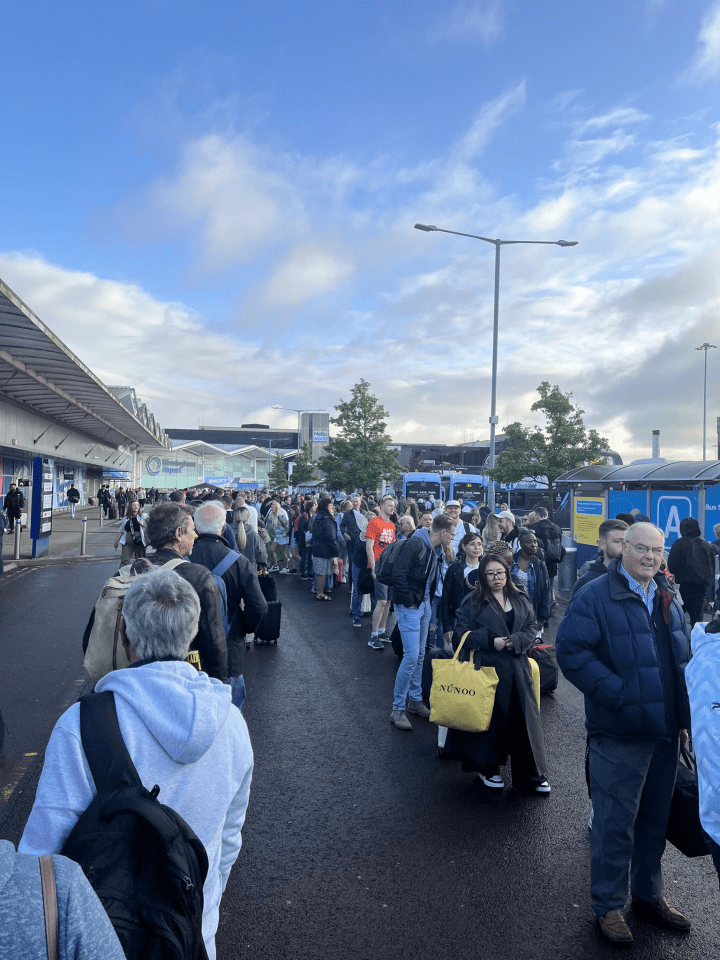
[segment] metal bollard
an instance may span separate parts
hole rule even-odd
[[[14,534],[14,553],[13,560],[20,560],[20,550],[21,530],[21,526],[19,520],[15,521]]]
[[[101,528],[103,525],[103,508],[102,504],[100,504],[99,509],[99,524]]]
[[[87,544],[87,517],[83,517],[81,524],[81,535],[80,556],[87,556],[87,549],[86,551]]]

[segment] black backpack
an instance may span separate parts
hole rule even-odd
[[[558,534],[556,530],[551,527],[546,530],[546,561],[557,563],[562,561],[564,554],[562,542],[562,536]]]
[[[395,565],[396,561],[408,540],[397,540],[384,548],[375,565],[375,575],[377,580],[381,583],[388,586],[392,586]]]
[[[148,791],[142,784],[120,732],[113,693],[108,691],[80,698],[81,742],[98,792],[69,835],[60,853],[79,863],[108,914],[128,960],[209,960],[202,935],[203,886],[208,870],[208,858],[203,844],[178,813],[158,801],[159,785]]]

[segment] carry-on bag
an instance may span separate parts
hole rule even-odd
[[[262,575],[258,575],[258,579],[262,594],[267,602],[276,601],[277,599],[277,586],[274,577],[266,573]]]
[[[256,642],[268,642],[277,643],[280,633],[281,623],[282,603],[278,600],[270,600],[268,603],[268,609],[255,631],[255,638]]]
[[[553,692],[558,686],[559,673],[555,647],[549,644],[532,645],[528,650],[528,656],[537,663],[540,673],[540,694],[546,694]]]
[[[685,745],[681,747],[676,780],[672,798],[670,814],[666,830],[666,839],[688,858],[708,855],[709,851],[705,843],[699,812],[699,797],[696,762],[693,751]]]

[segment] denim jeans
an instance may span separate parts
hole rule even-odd
[[[356,587],[361,576],[365,571],[360,569],[354,562],[351,566],[352,576],[351,611],[353,619],[360,619],[361,615],[362,593],[361,595]],[[372,610],[374,610],[376,604],[374,588],[371,594]]]
[[[243,675],[228,678],[229,685],[231,686],[232,692],[232,702],[238,709],[242,710],[247,694],[245,682]]]
[[[397,672],[393,698],[393,711],[405,711],[408,699],[418,701],[422,700],[421,678],[431,612],[430,602],[426,597],[418,607],[406,607],[396,604],[394,608],[403,643],[403,658]]]
[[[442,595],[433,597],[431,609],[430,627],[435,629],[435,645],[441,648],[444,644],[444,639],[443,635],[444,629],[444,625],[442,619],[441,609]]]

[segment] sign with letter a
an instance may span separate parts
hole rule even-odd
[[[652,491],[652,512],[651,519],[664,533],[666,550],[680,535],[680,521],[689,517],[697,518],[698,508],[698,501],[697,494],[692,491]]]

